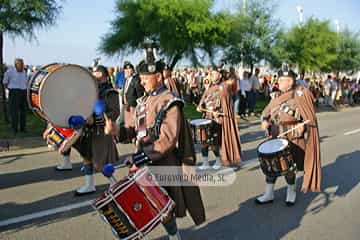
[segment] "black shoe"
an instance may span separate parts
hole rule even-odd
[[[295,205],[295,202],[291,202],[287,201],[285,202],[288,207],[291,207]]]
[[[259,205],[263,205],[273,203],[273,200],[269,200],[264,202],[261,201],[256,198],[255,201],[255,203]]]

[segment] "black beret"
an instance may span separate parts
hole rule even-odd
[[[161,73],[164,69],[166,64],[162,61],[161,60],[157,61],[154,63],[148,63],[144,60],[143,60],[138,64],[137,68],[137,72],[140,74],[150,74]]]
[[[292,70],[290,68],[287,64],[283,64],[282,68],[278,71],[278,78],[282,77],[284,76],[293,78],[295,81],[296,77],[296,73]]]

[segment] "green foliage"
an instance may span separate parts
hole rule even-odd
[[[353,33],[346,29],[338,34],[336,45],[337,45],[337,58],[333,61],[331,65],[333,70],[339,72],[348,72],[355,71],[360,69],[360,44],[359,33]]]
[[[137,1],[125,0],[118,0],[116,11],[117,15],[115,19],[111,24],[111,31],[103,37],[100,50],[108,55],[125,54],[131,53],[141,47],[141,45],[146,38],[150,38],[159,42],[161,54],[165,55],[173,67],[182,57],[189,57],[195,65],[199,65],[199,58],[196,50],[201,49],[211,53],[213,47],[223,42],[225,36],[230,30],[229,20],[225,14],[213,14],[210,10],[213,4],[212,0],[141,0]]]
[[[57,2],[56,0],[0,0],[0,31],[12,35],[19,36],[33,36],[35,28],[41,28],[49,26],[54,24],[57,17],[61,10],[61,6]]]
[[[291,29],[287,34],[285,42],[285,51],[288,56],[282,56],[292,64],[297,64],[301,70],[310,71],[308,70],[315,71],[330,71],[330,64],[337,58],[336,49],[336,33],[331,30],[329,25],[329,21],[321,21],[313,18],[309,18],[304,25],[296,26]]]
[[[245,12],[241,10],[240,5],[237,12],[232,17],[232,27],[226,43],[228,46],[225,52],[225,59],[232,64],[236,64],[242,61],[247,65],[251,67],[255,64],[263,60],[271,60],[273,55],[272,48],[276,43],[277,37],[280,33],[279,24],[277,20],[273,18],[274,6],[270,5],[269,1],[253,0],[249,1],[247,10]]]

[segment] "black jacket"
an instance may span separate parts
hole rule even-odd
[[[136,100],[144,95],[144,89],[141,84],[140,81],[140,79],[138,75],[134,75],[132,80],[131,81],[131,82],[127,89],[124,88],[124,90],[123,97],[126,98],[129,106],[136,107],[137,104]],[[128,80],[129,79],[126,79],[125,86],[126,86]]]

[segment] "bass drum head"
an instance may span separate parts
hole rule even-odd
[[[60,127],[69,127],[68,120],[73,115],[81,116],[85,119],[89,117],[93,112],[93,107],[97,98],[97,88],[96,81],[89,71],[78,65],[64,65],[53,72],[48,76],[43,84],[40,94],[40,103],[43,108],[44,113],[53,124]]]
[[[212,120],[206,119],[194,119],[190,121],[190,124],[196,126],[207,125],[211,124]]]
[[[282,151],[288,146],[289,142],[285,139],[271,139],[259,145],[258,150],[259,153],[264,154],[273,154]]]

